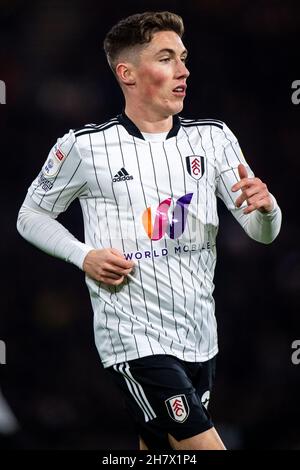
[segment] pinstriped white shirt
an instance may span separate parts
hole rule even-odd
[[[217,198],[218,196],[246,230],[248,216],[242,212],[245,205],[238,209],[233,204],[238,195],[231,192],[231,186],[239,180],[237,166],[241,162],[246,165],[249,175],[254,176],[244,159],[236,138],[223,122],[215,120],[188,120],[174,116],[172,129],[163,142],[146,141],[133,123],[123,114],[101,125],[88,125],[78,131],[70,130],[51,150],[41,172],[29,188],[29,195],[41,208],[57,214],[65,210],[75,198],[79,198],[83,215],[86,245],[98,249],[109,247],[118,248],[127,259],[135,260],[136,266],[123,284],[117,287],[111,287],[86,277],[94,314],[95,341],[104,367],[153,354],[171,354],[187,361],[207,361],[218,352],[217,331],[213,294],[214,286],[213,280],[216,261],[216,237],[218,229]]]

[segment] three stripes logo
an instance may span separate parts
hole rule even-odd
[[[124,167],[122,167],[121,170],[119,170],[117,174],[113,177],[112,182],[119,182],[128,180],[132,180],[133,178],[133,176],[128,173]]]
[[[149,401],[142,386],[133,376],[130,369],[129,363],[125,362],[117,365],[114,365],[113,368],[116,372],[122,375],[124,379],[130,393],[139,407],[143,413],[145,422],[151,421],[156,418],[156,414]]]
[[[169,221],[168,211],[172,201],[172,199],[168,198],[161,202],[156,209],[154,217],[154,223],[152,223],[152,214],[151,207],[149,207],[143,212],[142,219],[143,225],[148,237],[152,240],[159,240],[166,234],[172,239],[176,239],[180,237],[184,231],[187,219],[188,209],[190,203],[193,195],[193,193],[188,193],[177,199],[176,204],[173,211],[171,223]]]
[[[166,400],[165,401],[166,406],[169,414],[171,418],[175,421],[182,423],[188,418],[189,414],[189,406],[185,395],[181,394],[183,395],[180,395],[174,396]]]
[[[198,180],[203,176],[205,170],[204,165],[204,156],[199,156],[194,155],[186,157],[186,164],[188,173],[195,179]]]

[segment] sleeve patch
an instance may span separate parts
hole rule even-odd
[[[49,156],[42,170],[43,175],[50,178],[56,176],[66,156],[56,145],[52,151],[51,151]]]
[[[55,156],[59,159],[57,160],[62,161],[65,157],[65,156],[62,151],[58,148],[57,147],[55,154]]]

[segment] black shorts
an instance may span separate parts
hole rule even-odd
[[[112,376],[125,395],[125,402],[129,412],[135,421],[138,433],[143,439],[150,450],[170,449],[168,438],[168,432],[178,441],[197,435],[213,427],[213,423],[207,409],[209,399],[214,379],[216,357],[201,363],[186,362],[170,355],[153,355],[115,365],[106,369]]]

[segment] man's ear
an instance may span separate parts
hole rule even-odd
[[[135,83],[135,78],[134,73],[132,67],[132,65],[127,63],[119,63],[116,67],[116,73],[119,80],[122,84],[127,85],[134,85]]]

